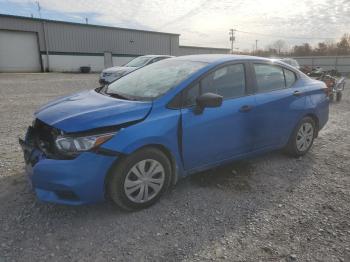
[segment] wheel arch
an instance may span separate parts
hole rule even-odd
[[[319,129],[319,120],[316,114],[312,113],[309,113],[305,115],[302,118],[302,119],[306,117],[308,117],[312,118],[315,122],[315,132],[316,130],[315,139],[318,135]]]
[[[163,153],[168,159],[170,161],[171,167],[171,175],[170,186],[175,186],[179,178],[179,172],[176,159],[175,157],[167,147],[161,144],[149,144],[140,147],[128,154],[121,154],[114,162],[109,169],[106,176],[105,177],[104,185],[105,193],[105,199],[109,198],[108,189],[108,182],[109,182],[112,175],[112,172],[116,165],[117,165],[126,158],[137,151],[147,148],[153,148],[157,149]]]
[[[177,183],[178,179],[178,173],[177,162],[175,157],[172,153],[170,149],[169,149],[165,146],[161,144],[148,144],[150,145],[146,145],[138,149],[139,150],[149,147],[158,149],[159,150],[166,155],[166,156],[169,160],[171,165],[172,174],[171,172],[171,184],[169,185],[174,185]]]

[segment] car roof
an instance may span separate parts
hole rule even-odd
[[[172,59],[187,60],[200,62],[211,63],[216,63],[233,61],[238,60],[244,60],[249,61],[247,60],[256,61],[261,61],[270,62],[274,60],[266,58],[261,57],[244,55],[221,54],[202,54],[200,55],[194,55],[182,56],[174,58]]]

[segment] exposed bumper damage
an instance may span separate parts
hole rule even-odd
[[[111,154],[107,154],[92,152],[85,152],[73,159],[63,159],[56,154],[52,147],[52,142],[54,130],[46,126],[41,128],[40,132],[33,127],[29,127],[25,139],[18,139],[24,153],[25,165],[25,169],[31,185],[37,196],[42,201],[73,205],[88,204],[103,201],[105,198],[105,177],[113,163],[117,160],[118,156]]]

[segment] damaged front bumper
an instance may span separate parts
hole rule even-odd
[[[31,186],[35,192],[39,200],[62,204],[74,205],[87,204],[99,202],[105,200],[105,179],[110,168],[117,159],[117,156],[100,154],[93,152],[85,152],[73,159],[53,159],[48,157],[44,152],[28,141],[28,132],[31,132],[29,128],[25,139],[18,139],[23,151],[25,162],[25,170],[29,179]]]

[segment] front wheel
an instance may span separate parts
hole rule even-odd
[[[120,207],[126,210],[136,210],[148,207],[156,202],[169,186],[171,174],[171,165],[169,159],[159,150],[155,148],[144,148],[121,160],[112,171],[107,185],[109,194],[112,201]]]
[[[304,117],[299,123],[293,132],[290,138],[289,142],[287,146],[287,152],[292,155],[296,157],[301,156],[307,153],[308,152],[312,145],[317,132],[316,127],[315,120],[310,117]]]

